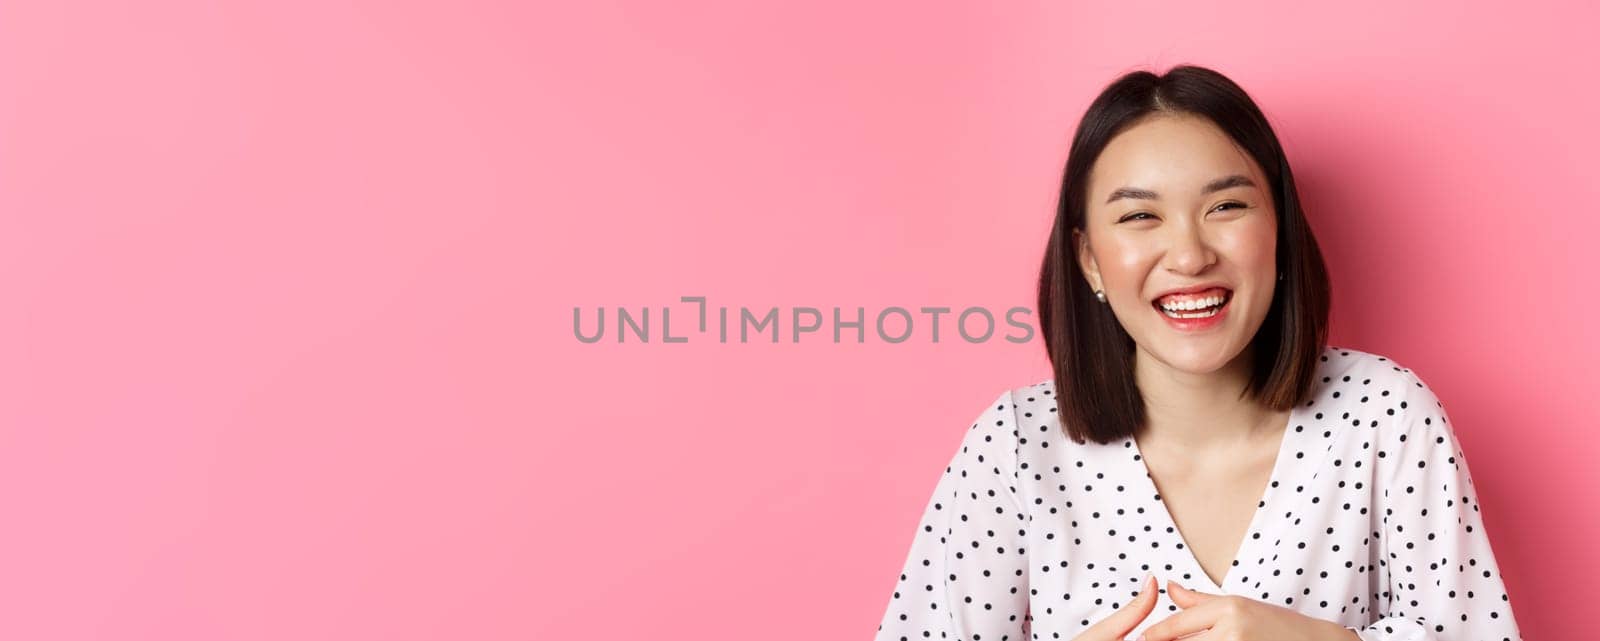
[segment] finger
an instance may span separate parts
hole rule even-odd
[[[1222,596],[1215,594],[1200,592],[1186,588],[1174,581],[1168,580],[1168,594],[1175,604],[1182,608],[1188,609]]]
[[[1156,602],[1157,583],[1153,575],[1147,574],[1142,584],[1142,589],[1138,596],[1089,628],[1077,638],[1086,641],[1120,641],[1142,621],[1146,618],[1153,609]]]
[[[1203,632],[1215,625],[1219,615],[1215,605],[1221,601],[1214,601],[1183,610],[1152,625],[1145,630],[1138,641],[1173,641],[1178,638]]]

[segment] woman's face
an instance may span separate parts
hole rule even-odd
[[[1085,231],[1074,232],[1080,265],[1090,285],[1104,291],[1112,312],[1143,353],[1172,368],[1193,373],[1215,372],[1244,352],[1265,318],[1278,284],[1275,255],[1277,220],[1266,177],[1250,156],[1209,120],[1190,115],[1163,115],[1145,119],[1115,136],[1095,162],[1089,176]],[[1223,300],[1223,307],[1177,311],[1178,319],[1158,306],[1175,301],[1162,296],[1174,290],[1188,290],[1206,285],[1201,293],[1175,300],[1191,308]]]

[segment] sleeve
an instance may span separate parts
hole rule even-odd
[[[1009,389],[989,405],[970,427],[935,488],[921,518],[893,594],[875,637],[879,641],[935,639],[977,641],[1024,641],[1029,591],[1027,569],[1027,512],[1016,492],[1018,432]]]
[[[1378,567],[1384,591],[1373,598],[1379,619],[1363,627],[1345,626],[1365,641],[1520,641],[1520,634],[1482,518],[1466,458],[1437,396],[1413,373],[1405,369],[1404,390],[1398,392],[1399,429],[1379,445],[1377,470],[1383,480],[1380,501],[1382,526],[1377,534],[1382,552]]]

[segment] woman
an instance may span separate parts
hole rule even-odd
[[[1180,65],[1162,76],[1136,71],[1116,80],[1091,104],[1073,140],[1039,285],[1039,313],[1054,378],[1000,394],[974,422],[931,497],[878,632],[878,639],[1165,641],[1189,635],[1234,641],[1520,640],[1465,459],[1439,400],[1414,372],[1381,356],[1326,345],[1330,283],[1279,142],[1258,108],[1238,85],[1210,69]]]

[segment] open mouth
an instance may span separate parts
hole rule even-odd
[[[1203,307],[1179,309],[1169,309],[1162,307],[1159,300],[1152,302],[1152,306],[1160,313],[1172,319],[1180,320],[1209,318],[1215,316],[1230,303],[1234,291],[1225,289],[1219,302],[1209,306]]]

